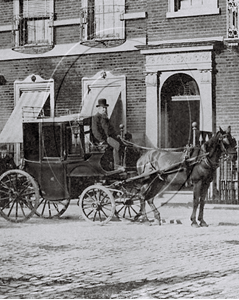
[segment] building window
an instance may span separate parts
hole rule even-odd
[[[167,17],[175,17],[179,16],[180,17],[194,15],[216,14],[220,13],[219,12],[218,5],[218,1],[216,0],[169,0],[169,12],[167,13]]]
[[[14,18],[13,25],[14,39],[15,47],[30,46],[52,45],[53,39],[53,0],[14,0]]]
[[[124,22],[121,18],[125,11],[125,0],[83,0],[83,5],[81,9],[81,29],[82,27],[81,38],[83,40],[107,40],[124,39]]]

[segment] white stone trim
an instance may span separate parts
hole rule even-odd
[[[207,8],[201,8],[185,10],[181,10],[176,12],[167,12],[166,14],[166,18],[172,18],[187,17],[196,16],[205,15],[209,15],[220,14],[220,9],[218,8],[210,8],[210,9],[206,7]]]
[[[175,43],[173,44],[182,43],[188,43],[205,42],[211,42],[215,41],[222,42],[224,41],[224,37],[222,36],[217,36],[215,37],[203,37],[188,39],[181,39],[165,40],[161,40],[149,41],[148,45],[159,45],[170,44]]]
[[[198,47],[198,51],[187,52],[184,48],[184,52],[174,53],[171,52],[158,54],[146,53],[146,75],[146,145],[149,146],[160,147],[161,143],[161,91],[164,84],[168,78],[178,73],[182,72],[192,77],[198,85],[200,93],[200,130],[207,131],[212,131],[213,127],[212,95],[212,48],[210,48],[206,51],[199,51],[200,47]]]
[[[122,19],[120,20],[124,20],[139,19],[146,18],[146,12],[136,12],[134,13],[126,13],[122,15]]]
[[[182,70],[205,69],[211,69],[212,59],[212,51],[204,51],[200,52],[192,52],[170,53],[164,53],[156,55],[146,55],[146,72],[151,72],[175,70]]]
[[[59,20],[55,20],[53,24],[54,27],[60,26],[73,25],[79,25],[80,23],[80,18],[74,18],[76,19],[71,19]]]
[[[202,51],[206,51],[214,49],[213,48],[212,44],[211,46],[205,46],[189,47],[171,48],[159,49],[155,49],[143,50],[142,49],[140,53],[143,54],[149,54],[166,53],[184,52]]]
[[[71,56],[88,54],[107,53],[123,52],[132,51],[139,51],[135,46],[141,45],[145,45],[147,39],[143,38],[132,39],[128,40],[119,46],[110,48],[101,48],[89,47],[85,46],[79,42],[72,44],[63,44],[57,45],[51,50],[45,53],[41,54],[27,54],[18,52],[11,49],[0,49],[0,61],[14,60],[25,59],[51,57],[60,57],[58,56],[66,57]]]
[[[20,98],[22,92],[31,91],[31,92],[38,91],[49,91],[50,95],[50,103],[51,115],[53,118],[54,114],[54,108],[55,104],[54,97],[54,79],[52,79],[46,80],[39,76],[39,75],[32,74],[28,76],[22,81],[18,80],[17,79],[14,83],[14,107]],[[34,78],[34,80],[31,79]]]
[[[12,25],[2,25],[4,26],[0,26],[0,32],[12,31]]]

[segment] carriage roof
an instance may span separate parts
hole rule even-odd
[[[31,118],[25,117],[23,119],[23,123],[59,123],[76,121],[80,123],[87,119],[88,119],[92,116],[85,116],[78,114],[80,113],[74,113],[76,114],[62,115],[64,116],[50,117],[40,117],[36,118],[30,117]]]

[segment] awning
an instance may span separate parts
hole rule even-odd
[[[34,115],[37,116],[40,112],[46,101],[49,95],[49,92],[43,91],[30,91],[26,92],[23,92],[14,109],[11,115],[5,125],[0,135],[0,144],[17,143],[23,143],[22,121],[23,111],[23,107],[28,107],[34,110]]]
[[[80,114],[82,117],[86,116],[86,117],[94,115],[97,111],[97,107],[96,106],[98,102],[98,99],[103,98],[107,99],[106,100],[109,105],[108,110],[108,117],[110,118],[112,114],[116,104],[118,100],[122,89],[121,85],[111,85],[109,86],[102,87],[93,86],[89,86],[89,90],[87,95],[84,97],[82,110],[81,110]]]

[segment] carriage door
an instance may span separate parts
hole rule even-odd
[[[180,148],[192,143],[192,123],[197,122],[199,129],[200,99],[199,91],[196,81],[190,76],[184,73],[181,73],[170,76],[165,82],[161,90],[161,148]]]
[[[67,191],[66,180],[66,175],[63,154],[63,140],[62,142],[63,134],[63,128],[62,124],[54,123],[46,123],[48,122],[42,124],[42,152],[41,175],[41,188],[44,198],[48,200],[58,200],[70,198]]]

